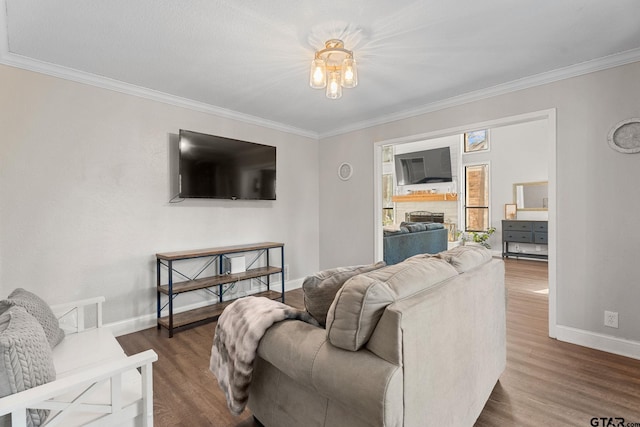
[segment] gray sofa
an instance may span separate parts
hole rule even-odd
[[[418,255],[398,264],[355,275],[339,287],[326,317],[326,329],[295,320],[280,322],[269,329],[259,345],[249,397],[249,406],[255,417],[267,427],[330,426],[335,427],[390,426],[472,426],[482,410],[506,364],[504,264],[502,260],[491,258],[490,252],[480,246],[463,246],[434,256]],[[333,280],[345,277],[343,269],[334,274],[323,274]]]
[[[437,223],[402,223],[398,231],[390,232],[385,230],[383,238],[383,258],[387,265],[395,264],[415,255],[427,253],[433,254],[447,250],[448,242],[448,229],[444,228],[443,224]]]

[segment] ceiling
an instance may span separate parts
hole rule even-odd
[[[490,95],[640,60],[640,0],[481,0],[374,0],[326,1],[289,0],[269,1],[247,0],[0,0],[0,62],[193,108],[314,137],[322,137],[397,119]],[[356,89],[345,89],[341,100],[327,100],[323,91],[310,89],[308,81],[309,66],[315,52],[330,38],[342,38],[358,62],[359,84]]]

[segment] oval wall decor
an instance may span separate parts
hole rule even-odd
[[[338,175],[341,180],[345,181],[351,178],[351,177],[353,173],[353,168],[351,164],[346,162],[344,162],[339,165],[338,170]]]
[[[619,152],[624,153],[635,153],[640,152],[640,118],[630,118],[632,119],[625,120],[615,125],[609,133],[608,140],[610,147]]]

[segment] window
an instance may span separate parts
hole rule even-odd
[[[466,132],[464,135],[464,153],[470,153],[482,151],[487,151],[489,148],[488,133],[487,129],[470,132]]]
[[[465,231],[474,231],[478,232],[485,231],[489,228],[489,164],[475,164],[465,166]]]
[[[393,194],[393,145],[382,146],[383,175],[382,176],[382,189],[383,193],[382,197],[383,211],[382,217],[383,225],[389,225],[394,223],[394,214],[392,198]]]

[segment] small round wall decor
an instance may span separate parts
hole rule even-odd
[[[624,153],[635,153],[640,152],[640,118],[630,118],[632,119],[625,120],[615,125],[609,133],[608,140],[610,147],[619,152]]]
[[[341,180],[345,181],[350,179],[353,173],[353,168],[351,164],[346,162],[344,162],[339,165],[338,170],[338,175]]]

